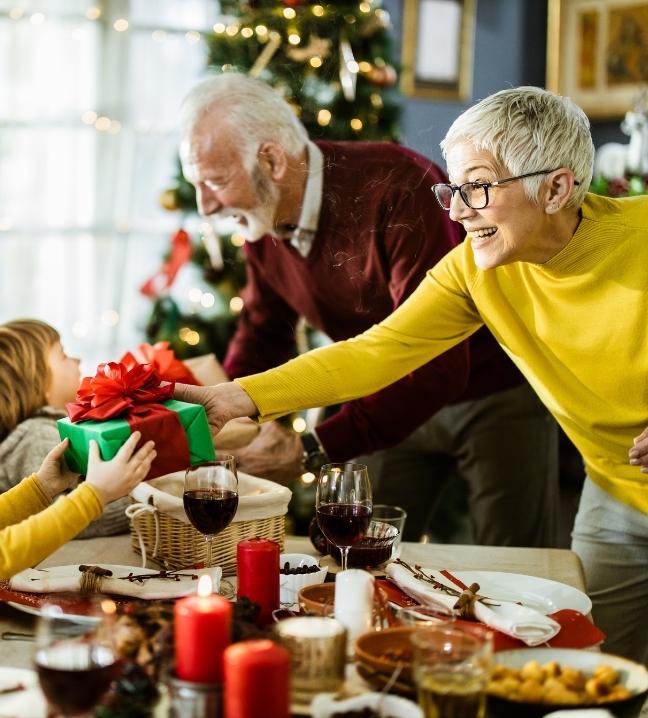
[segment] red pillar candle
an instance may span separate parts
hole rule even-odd
[[[266,625],[272,622],[272,612],[279,607],[279,568],[280,546],[275,542],[267,539],[253,538],[239,542],[237,546],[237,598],[245,597],[260,605],[261,609],[258,621],[259,625]]]
[[[290,710],[290,672],[291,660],[289,651],[269,640],[265,639],[244,641],[231,645],[225,650],[223,658],[224,668],[224,718],[289,718]]]
[[[199,683],[215,683],[223,681],[223,652],[230,642],[232,604],[220,596],[213,594],[211,579],[206,575],[199,580],[198,594],[181,599],[176,602],[174,610],[174,621],[176,676],[182,680]]]

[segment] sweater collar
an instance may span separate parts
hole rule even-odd
[[[566,246],[551,259],[537,267],[551,273],[559,274],[574,273],[587,269],[598,262],[599,258],[606,256],[616,246],[618,239],[623,235],[623,225],[622,214],[618,201],[588,193],[581,208],[582,218],[576,231]]]
[[[291,234],[290,242],[304,258],[308,256],[311,249],[319,221],[323,191],[323,155],[321,151],[313,142],[309,141],[307,145],[308,153],[308,172],[301,212],[298,225]]]

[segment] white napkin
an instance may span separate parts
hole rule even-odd
[[[536,610],[510,602],[497,601],[497,605],[487,605],[479,600],[474,603],[475,617],[483,623],[521,641],[530,646],[540,645],[554,637],[560,630],[560,624]],[[388,576],[406,593],[428,607],[442,606],[451,609],[456,601],[456,597],[435,589],[432,585],[415,578],[411,572],[399,564],[392,562],[385,569]]]
[[[130,573],[137,575],[159,573],[154,570],[128,566],[104,564],[101,566],[112,571],[114,576],[101,578],[100,593],[128,596],[145,599],[168,599],[180,597],[196,593],[198,580],[183,575],[178,581],[172,578],[157,578],[145,579],[141,582],[135,580],[131,581],[124,578]],[[52,592],[79,591],[82,575],[77,564],[40,569],[28,569],[17,574],[10,579],[9,586],[11,590],[35,593],[48,593]],[[219,590],[222,571],[220,567],[196,570],[190,569],[178,571],[182,574],[187,574],[199,577],[206,574],[212,577],[214,593]]]

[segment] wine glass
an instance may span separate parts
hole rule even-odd
[[[34,661],[41,689],[53,714],[68,717],[91,716],[93,710],[119,673],[119,659],[114,642],[116,605],[108,598],[94,597],[88,616],[72,617],[59,605],[45,604],[41,609],[37,625]]]
[[[217,459],[211,462],[194,466],[187,469],[185,476],[183,499],[184,509],[192,525],[205,536],[207,549],[206,568],[212,567],[212,543],[214,536],[223,530],[231,523],[238,506],[238,482],[235,458],[231,455],[222,455]]]
[[[341,556],[341,568],[346,571],[348,553],[351,546],[363,538],[369,526],[372,514],[372,496],[367,465],[348,462],[326,464],[322,466],[317,486],[316,501],[316,510],[317,520],[322,532],[328,541],[339,548]]]

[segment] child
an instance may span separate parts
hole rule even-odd
[[[128,494],[148,473],[155,455],[154,442],[150,441],[133,454],[141,433],[134,432],[111,460],[105,462],[101,460],[96,442],[91,441],[86,480],[65,496],[52,503],[53,498],[76,482],[77,476],[66,468],[62,457],[67,445],[67,438],[49,451],[37,472],[30,475],[0,496],[0,579],[8,578],[18,572],[38,563],[74,536],[102,513],[104,505]]]
[[[0,326],[0,493],[8,490],[22,477],[34,473],[50,450],[60,441],[56,421],[66,415],[65,408],[66,403],[75,401],[80,380],[79,359],[66,356],[58,332],[47,323],[37,320],[14,320]],[[81,538],[118,534],[128,532],[128,520],[124,512],[129,503],[128,498],[124,497],[107,505],[102,516],[82,532]]]

